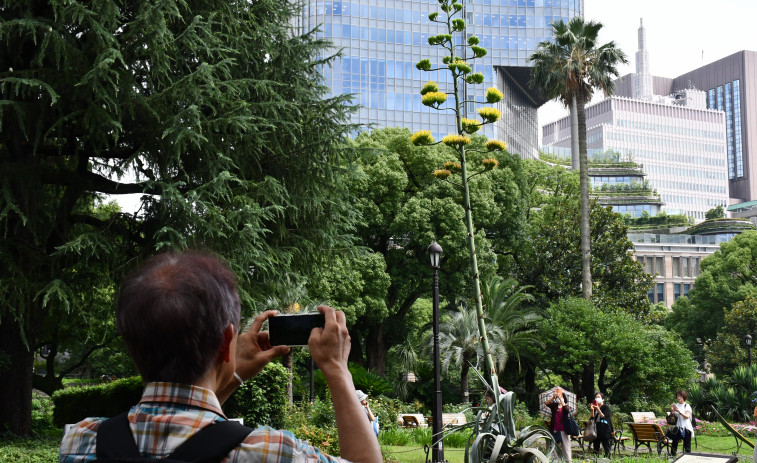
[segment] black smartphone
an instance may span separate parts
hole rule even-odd
[[[293,346],[307,346],[312,329],[316,327],[324,327],[325,323],[325,318],[323,314],[319,312],[314,313],[294,314],[281,314],[268,318],[269,328],[269,339],[272,346],[280,345]]]

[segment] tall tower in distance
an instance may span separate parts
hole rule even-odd
[[[650,99],[653,95],[652,75],[650,74],[649,57],[646,47],[646,32],[643,23],[643,17],[640,20],[640,26],[638,30],[638,50],[636,53],[636,73],[634,77],[633,93],[633,97],[639,99]]]

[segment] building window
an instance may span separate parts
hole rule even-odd
[[[674,288],[674,301],[678,299],[681,295],[681,283],[675,283],[673,284]]]
[[[700,258],[696,257],[692,257],[691,260],[691,276],[694,277],[698,277],[700,273],[700,269],[699,266],[700,262]]]
[[[648,293],[648,297],[651,303],[654,303],[654,287],[651,287]]]
[[[687,257],[681,257],[681,276],[684,277],[690,277],[689,258]]]
[[[665,257],[657,256],[659,257],[655,257],[655,272],[660,276],[665,278],[664,258]]]
[[[680,257],[673,257],[672,260],[672,269],[673,277],[679,277],[681,276],[680,271]]]
[[[657,302],[664,302],[664,284],[662,283],[658,283],[656,284],[657,290]]]
[[[688,295],[690,288],[693,285],[687,284],[683,284],[683,294],[684,296],[688,296]]]
[[[736,177],[744,177],[742,142],[741,124],[740,91],[740,82],[738,79],[733,82],[733,131],[734,149],[736,169]]]

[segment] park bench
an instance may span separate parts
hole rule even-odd
[[[654,412],[631,412],[632,418],[635,423],[653,422],[657,419]]]
[[[649,422],[641,423],[630,422],[626,424],[632,435],[634,443],[634,453],[637,453],[639,445],[646,445],[651,453],[651,445],[653,442],[656,446],[658,455],[660,455],[664,447],[668,452],[672,441],[666,437],[664,432],[659,424]]]
[[[405,427],[415,428],[420,427],[427,427],[426,418],[421,414],[401,414],[400,417],[403,423],[402,425]]]

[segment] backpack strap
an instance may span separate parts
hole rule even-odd
[[[234,421],[218,421],[202,429],[175,449],[166,459],[197,463],[217,463],[222,461],[224,457],[241,443],[253,430]]]
[[[230,452],[242,442],[253,430],[234,421],[219,421],[203,428],[176,448],[173,453],[166,457],[165,461],[178,461],[190,463],[218,463]],[[96,453],[98,461],[143,461],[132,435],[128,419],[128,411],[105,421],[99,425],[97,433]]]
[[[98,461],[106,461],[118,459],[139,459],[141,455],[132,436],[128,419],[128,411],[121,414],[101,422],[98,428],[96,438],[96,455]]]

